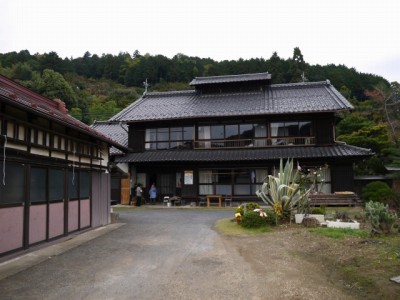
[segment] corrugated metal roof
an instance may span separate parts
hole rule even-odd
[[[148,151],[140,153],[131,153],[116,159],[116,162],[125,163],[131,162],[134,163],[164,163],[168,162],[179,163],[185,162],[189,163],[198,162],[222,162],[253,161],[261,161],[276,160],[282,158],[311,159],[312,158],[359,158],[373,155],[371,150],[343,144],[335,144],[334,146],[300,147],[285,147],[250,149],[234,149],[212,150],[176,150]]]
[[[113,121],[136,122],[144,121],[167,120],[209,117],[240,116],[249,116],[297,113],[333,112],[352,109],[353,107],[328,81],[321,82],[271,85],[262,90],[247,92],[238,92],[214,94],[202,94],[195,91],[186,91],[155,93],[148,93],[109,120]]]

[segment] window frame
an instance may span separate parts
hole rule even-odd
[[[6,162],[6,171],[8,175],[4,180],[5,180],[6,185],[3,185],[3,182],[1,183],[0,188],[0,207],[15,206],[19,206],[24,204],[26,199],[26,187],[27,183],[26,176],[26,168],[23,164],[11,162]],[[16,198],[11,201],[3,201],[4,197],[5,199]],[[0,164],[0,168],[3,169],[3,160]],[[5,193],[9,193],[11,192],[13,193],[12,197]],[[16,178],[22,179],[19,182],[14,179]],[[14,172],[11,177],[11,173]],[[11,179],[11,185],[9,182]],[[10,167],[12,171],[10,171]],[[19,168],[19,170],[15,169]],[[12,177],[12,179],[9,178]]]
[[[239,197],[241,196],[252,197],[256,196],[255,192],[263,183],[263,178],[257,178],[257,171],[263,171],[259,174],[268,174],[268,170],[265,168],[220,168],[218,169],[199,169],[198,184],[198,192],[199,196],[214,195],[226,195]],[[247,182],[237,182],[238,175],[240,177],[239,171],[241,173],[245,172],[247,175]],[[246,193],[241,193],[239,189],[244,187],[248,189]],[[224,193],[220,193],[219,191],[225,191]],[[228,193],[226,189],[230,190]]]
[[[165,127],[147,128],[145,130],[145,150],[170,150],[182,148],[192,148],[193,138],[194,126],[179,126],[167,127],[163,126]],[[177,132],[179,133],[177,137],[171,138]],[[186,139],[190,135],[190,139]],[[166,138],[162,137],[164,134]]]
[[[48,167],[38,166],[34,165],[36,166],[31,166],[30,170],[29,183],[29,189],[30,201],[31,205],[34,204],[42,204],[48,202]],[[39,174],[35,174],[37,170]],[[40,197],[36,197],[41,193]]]

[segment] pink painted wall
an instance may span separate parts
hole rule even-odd
[[[68,207],[68,232],[78,230],[78,216],[79,218],[78,211],[79,213],[78,208],[79,201],[70,201]]]
[[[0,209],[0,253],[2,253],[23,247],[23,206],[19,207],[4,208]]]
[[[47,210],[47,206],[48,205],[45,204],[41,205],[33,205],[30,207],[29,220],[29,244],[32,244],[41,241],[46,240],[46,232]]]
[[[61,202],[60,203],[56,203],[50,204],[49,211],[49,238],[57,237],[58,236],[63,235],[64,231],[64,204],[65,203]]]
[[[81,212],[80,219],[80,227],[83,228],[90,226],[90,199],[80,200],[81,209],[80,214]]]

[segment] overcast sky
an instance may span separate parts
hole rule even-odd
[[[62,57],[80,57],[87,51],[93,54],[117,54],[121,52],[133,53],[137,49],[141,54],[148,53],[152,55],[161,54],[170,58],[179,52],[190,56],[209,57],[218,61],[223,60],[258,58],[268,59],[275,50],[281,58],[292,57],[294,47],[300,48],[306,62],[313,64],[343,64],[358,71],[380,75],[391,81],[400,81],[400,0],[337,0],[333,1],[313,0],[278,0],[274,1],[262,0],[163,0],[138,0],[63,0],[0,0],[1,23],[0,32],[0,54],[27,49],[31,54],[55,51]]]

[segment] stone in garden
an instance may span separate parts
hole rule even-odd
[[[317,227],[319,226],[319,222],[316,218],[310,217],[304,217],[302,223],[304,226],[309,227]]]
[[[396,282],[396,283],[400,283],[400,276],[398,276],[390,278],[390,280]]]

